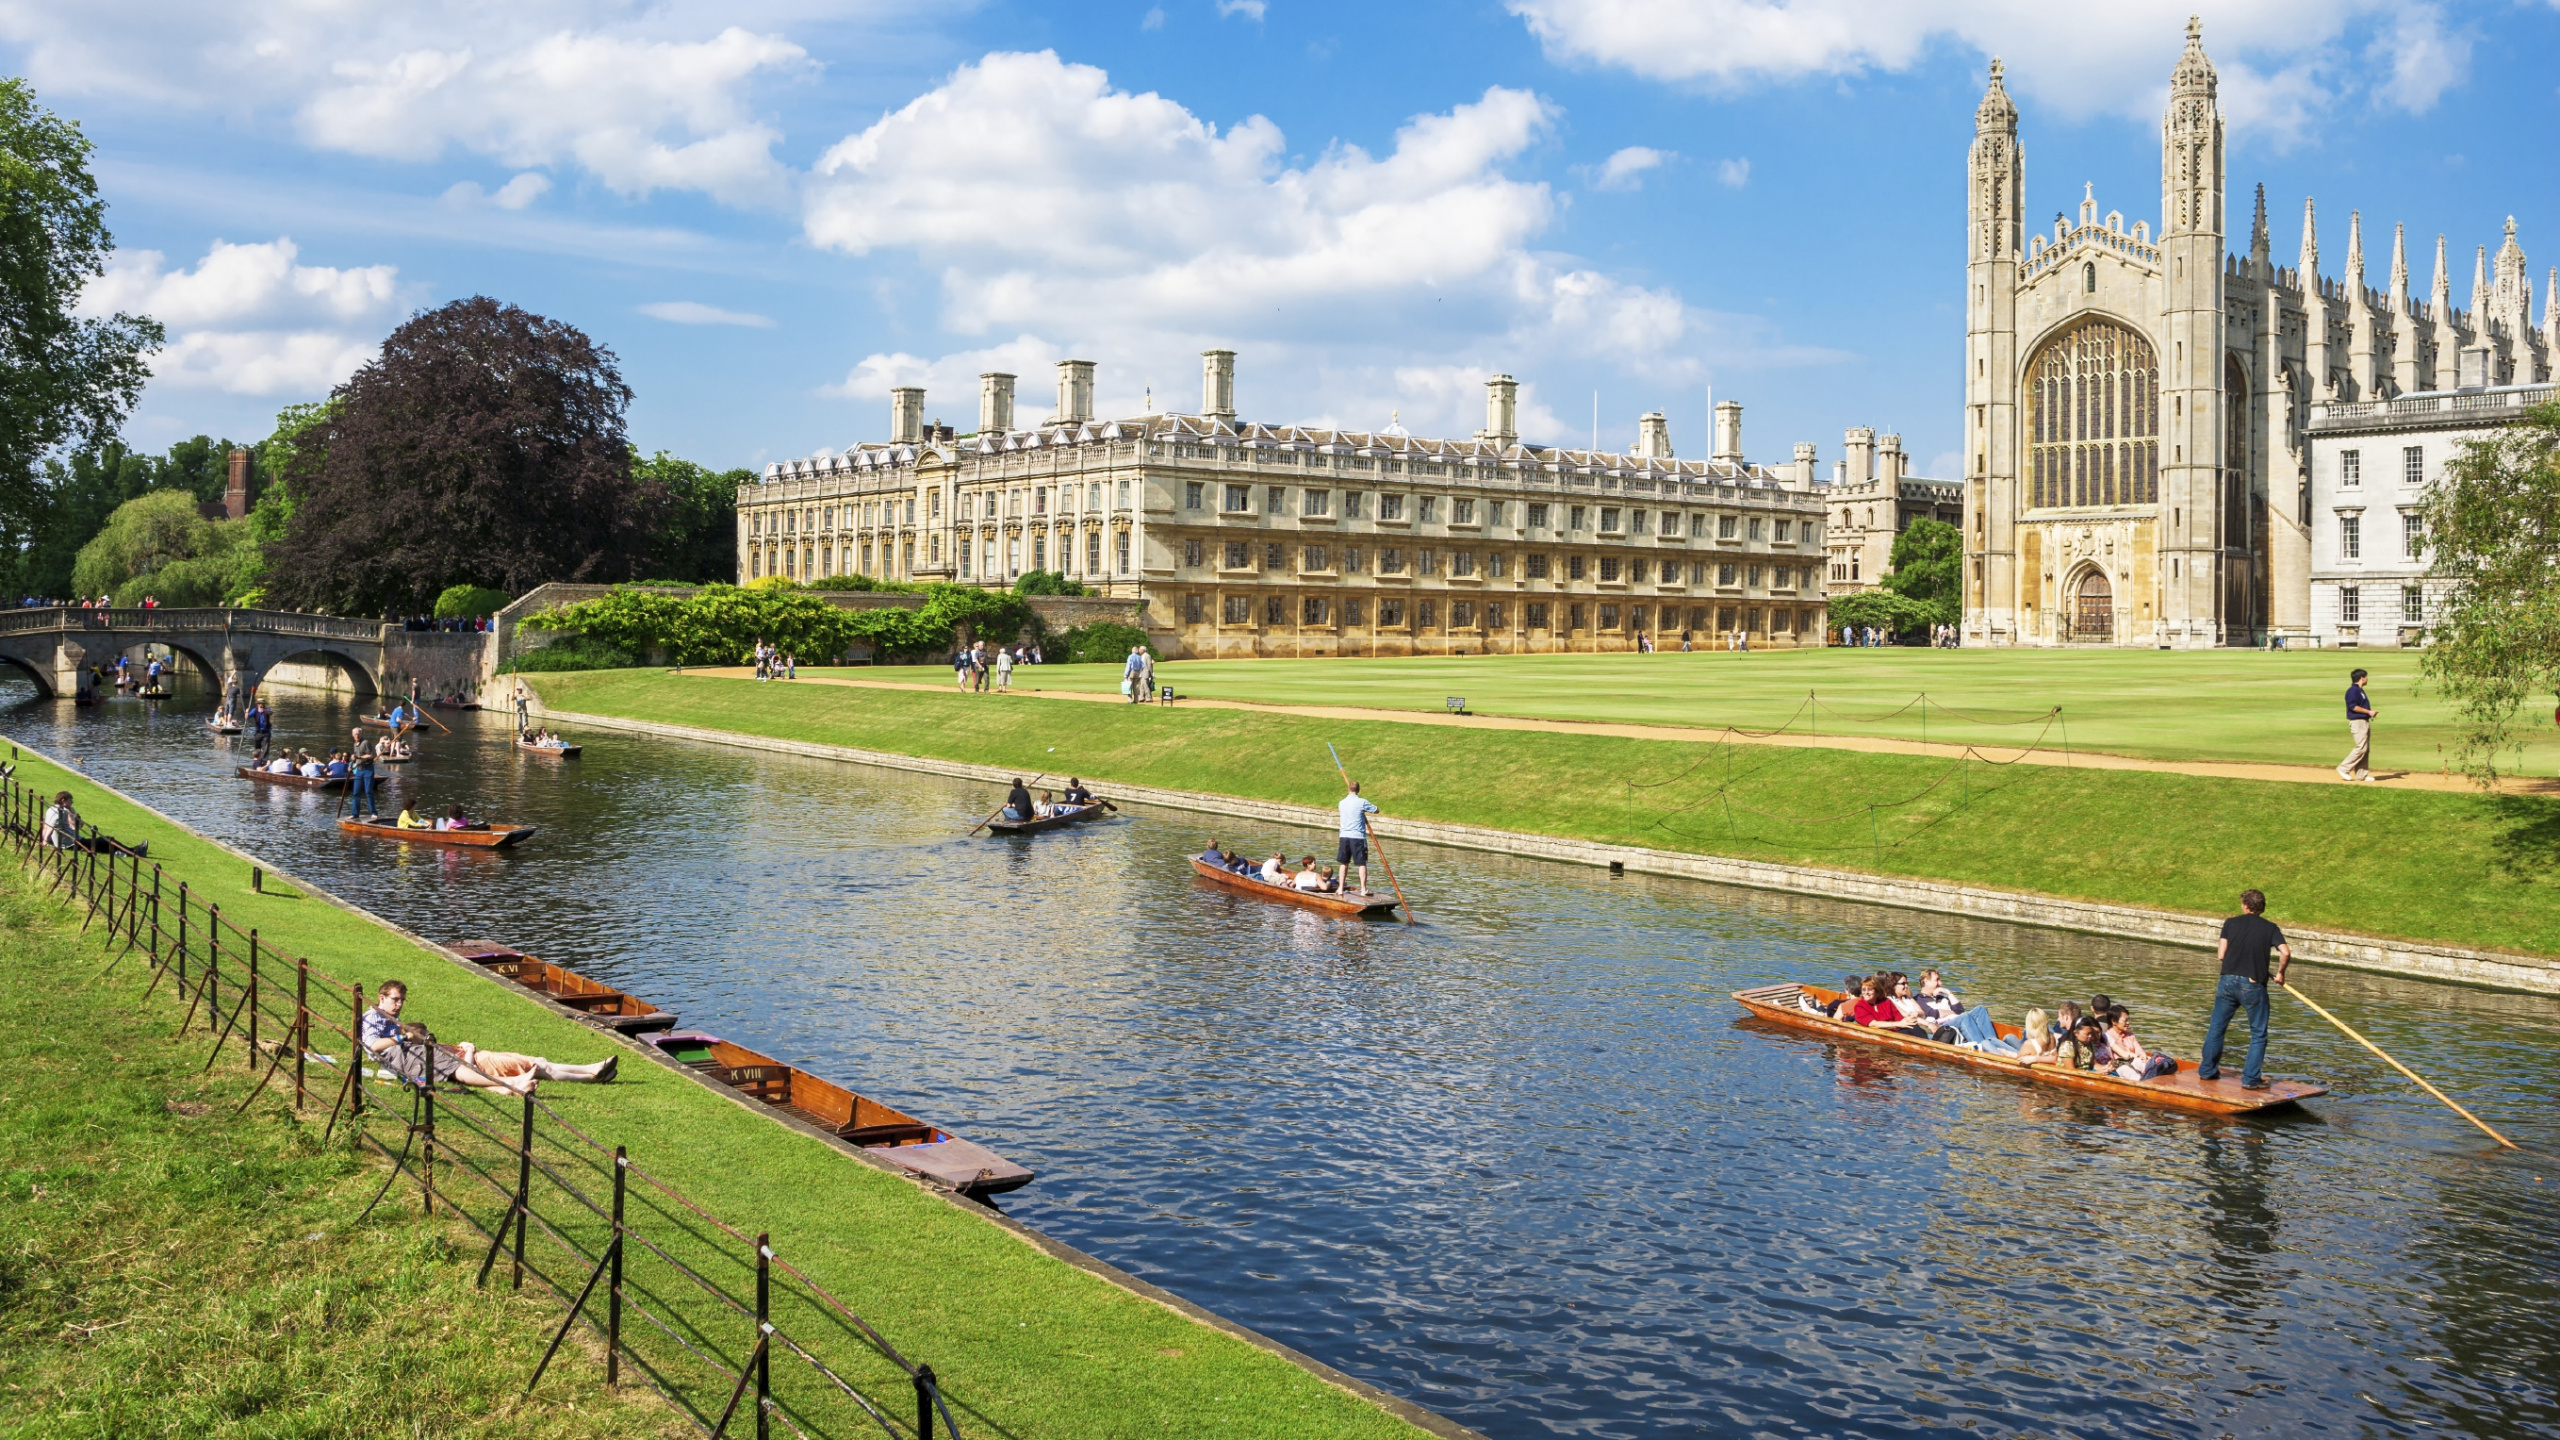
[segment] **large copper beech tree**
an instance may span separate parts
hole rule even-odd
[[[546,581],[611,582],[640,578],[653,528],[668,504],[662,485],[636,477],[624,419],[631,396],[610,353],[573,327],[482,296],[419,313],[386,338],[380,355],[334,391],[335,408],[319,434],[303,436],[284,480],[296,500],[290,528],[270,549],[270,595],[285,606],[352,615],[426,613],[446,587],[467,583],[522,593]]]

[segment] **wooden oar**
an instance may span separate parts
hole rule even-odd
[[[1369,832],[1366,838],[1371,846],[1375,848],[1380,866],[1385,872],[1408,925],[1416,923],[1411,907],[1403,895],[1391,865],[1384,855],[1382,846],[1372,828],[1363,825]],[[1331,743],[1327,742],[1328,754],[1333,759],[1347,795],[1350,791],[1350,782],[1337,752]]]
[[[2295,987],[2288,984],[2283,987],[2342,1032],[2384,1060],[2425,1090],[2506,1148],[2521,1148],[2467,1110]]]
[[[992,813],[967,832],[964,838],[971,837],[1002,814],[1005,805],[1001,804]],[[1034,786],[1045,777],[1046,772],[1039,772],[1029,784]],[[1027,784],[1026,789],[1031,788]]]

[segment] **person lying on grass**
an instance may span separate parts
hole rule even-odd
[[[431,1072],[435,1083],[451,1083],[521,1095],[531,1094],[542,1079],[573,1083],[604,1083],[614,1079],[619,1057],[588,1065],[562,1065],[542,1057],[483,1050],[469,1042],[441,1045],[422,1025],[401,1023],[398,1018],[407,994],[405,982],[386,979],[379,987],[375,1004],[365,1012],[360,1032],[361,1043],[377,1062],[411,1084],[427,1084]]]

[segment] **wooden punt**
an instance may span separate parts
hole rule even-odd
[[[239,723],[218,718],[207,720],[208,729],[217,734],[226,735],[233,735],[241,733],[243,728]]]
[[[2259,1091],[2244,1090],[2236,1075],[2229,1073],[2210,1081],[2197,1078],[2192,1060],[2181,1058],[2179,1071],[2147,1081],[2128,1081],[2110,1074],[2061,1068],[2050,1064],[2024,1065],[2004,1056],[1840,1021],[1805,1011],[1799,1003],[1800,996],[1824,1006],[1839,1000],[1840,992],[1786,983],[1737,992],[1733,997],[1756,1017],[1789,1028],[1873,1047],[1894,1050],[2094,1096],[2203,1114],[2235,1115],[2275,1109],[2329,1092],[2326,1086],[2280,1080]],[[2001,1024],[1994,1027],[2003,1038],[2019,1038],[2023,1033],[2018,1026]]]
[[[299,774],[280,774],[252,766],[238,766],[235,770],[239,777],[266,784],[315,790],[330,790],[346,788],[350,782],[347,776],[310,778]]]
[[[500,848],[511,847],[535,835],[536,826],[490,824],[480,828],[461,831],[403,828],[394,824],[368,822],[341,817],[337,822],[340,829],[348,833],[409,842],[453,847]]]
[[[579,743],[554,746],[527,741],[520,738],[515,743],[519,750],[549,758],[571,758],[580,754],[582,747]]]
[[[136,690],[137,698],[151,700],[168,699],[171,693],[166,687],[146,687]]]
[[[1099,801],[1046,817],[1023,821],[998,819],[987,822],[986,827],[993,834],[1028,834],[1053,830],[1104,817],[1108,812]]]
[[[461,940],[452,949],[501,977],[576,1010],[613,1030],[634,1035],[673,1029],[679,1017],[638,997],[590,979],[568,969],[488,940]]]
[[[1035,1173],[969,1141],[826,1080],[753,1051],[701,1032],[675,1032],[652,1037],[660,1051],[769,1105],[782,1109],[886,1160],[967,1195],[991,1196],[1017,1189],[1033,1180]]]
[[[1193,856],[1190,861],[1198,877],[1220,887],[1253,897],[1350,917],[1391,917],[1399,904],[1392,894],[1376,893],[1366,897],[1355,894],[1298,891],[1294,887],[1271,884],[1256,876],[1231,872]]]

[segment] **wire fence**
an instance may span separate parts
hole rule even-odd
[[[956,1411],[991,1429],[986,1417],[947,1395],[932,1366],[909,1357],[819,1282],[778,1254],[769,1231],[749,1234],[635,1163],[624,1145],[606,1145],[537,1094],[438,1082],[439,1057],[415,1040],[369,1055],[362,1038],[365,992],[280,951],[145,855],[84,825],[76,833],[48,818],[49,798],[9,775],[0,780],[0,817],[10,855],[114,951],[108,970],[132,960],[153,972],[145,1000],[163,989],[184,1006],[176,1038],[211,1043],[203,1072],[235,1053],[256,1080],[235,1115],[272,1091],[298,1121],[328,1105],[324,1132],[384,1158],[388,1168],[366,1218],[407,1184],[423,1217],[445,1212],[487,1240],[476,1283],[522,1289],[528,1280],[560,1299],[566,1310],[525,1387],[531,1395],[579,1326],[600,1351],[607,1385],[622,1385],[627,1365],[709,1436],[844,1436],[961,1437]]]

